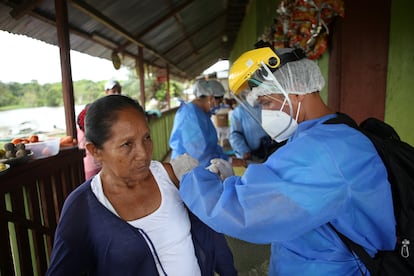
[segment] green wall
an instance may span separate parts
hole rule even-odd
[[[414,146],[414,129],[412,119],[414,119],[414,34],[412,16],[413,18],[414,1],[408,0],[393,0],[391,10],[390,42],[389,47],[387,89],[385,116],[385,121],[394,126],[401,138],[401,139]]]
[[[411,121],[414,117],[414,32],[412,28],[412,12],[414,9],[414,1],[406,0],[392,0],[390,30],[390,38],[388,64],[387,89],[385,112],[385,121],[393,126],[397,131],[403,140],[414,146],[414,128]],[[233,61],[245,51],[253,49],[255,43],[264,31],[266,27],[270,26],[276,16],[276,9],[279,1],[271,0],[252,0],[248,9],[244,20],[242,24],[229,61]],[[321,95],[324,101],[327,102],[328,73],[329,55],[326,51],[318,62],[326,82],[325,88],[321,91]],[[375,98],[372,103],[375,104]]]
[[[233,47],[230,57],[230,63],[237,59],[242,53],[248,50],[253,49],[254,44],[257,40],[256,31],[256,25],[255,6],[250,5],[247,10],[247,13],[240,27],[240,31],[239,32],[236,40]]]
[[[320,91],[320,94],[322,98],[326,105],[328,102],[328,74],[329,58],[329,54],[327,50],[317,61],[320,68],[322,74],[325,80],[325,84],[324,88]]]
[[[237,38],[231,53],[230,58],[230,62],[234,61],[238,57],[245,51],[250,50],[254,48],[254,44],[257,42],[259,37],[263,34],[265,27],[269,27],[271,26],[276,15],[276,9],[279,1],[273,0],[252,0],[247,9],[245,18],[244,18]]]

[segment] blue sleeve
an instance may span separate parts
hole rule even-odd
[[[92,261],[88,258],[93,255],[89,250],[89,246],[87,223],[84,223],[86,214],[85,210],[87,210],[88,206],[85,201],[81,201],[76,204],[73,204],[73,196],[69,196],[63,206],[59,223],[55,233],[53,248],[49,267],[46,275],[80,275],[86,272],[93,272],[89,270]]]
[[[394,233],[395,228],[390,189],[385,168],[375,149],[368,139],[360,133],[347,127],[335,126],[328,129],[321,126],[307,133],[299,133],[286,144],[271,155],[264,164],[250,164],[242,177],[233,176],[221,181],[218,176],[201,167],[197,167],[184,176],[180,184],[180,195],[189,209],[208,225],[217,231],[249,242],[260,243],[286,242],[294,239],[333,220],[352,238],[365,244],[367,239],[381,248],[388,248],[394,239],[387,239],[383,233]]]
[[[85,251],[73,250],[71,248],[72,245],[67,243],[61,238],[60,233],[56,233],[56,237],[54,241],[53,249],[49,268],[48,269],[46,275],[81,275],[86,272],[88,272],[87,259],[88,254],[79,254],[79,252],[83,252]]]
[[[251,150],[247,144],[247,143],[243,134],[242,121],[241,123],[239,109],[236,108],[233,112],[231,116],[230,133],[229,141],[233,150],[235,151],[236,155],[238,158],[242,158],[243,156],[246,152],[250,152]]]
[[[304,233],[329,221],[343,204],[347,196],[346,185],[336,163],[325,149],[312,145],[307,144],[302,148],[295,147],[294,153],[286,146],[277,151],[278,155],[268,159],[265,164],[253,164],[248,167],[243,177],[232,176],[228,178],[222,183],[218,176],[199,166],[188,174],[184,176],[180,185],[180,193],[187,206],[203,221],[217,231],[247,241],[257,243],[267,243],[292,239]]]

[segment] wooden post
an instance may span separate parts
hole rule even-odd
[[[387,83],[388,56],[391,0],[371,0],[358,2],[347,0],[345,4],[345,18],[336,18],[332,31],[329,65],[328,105],[335,110],[346,113],[359,123],[368,117],[384,119]]]
[[[67,1],[63,0],[55,0],[55,4],[56,24],[57,28],[58,44],[60,52],[60,57],[62,77],[62,90],[65,113],[66,125],[66,133],[76,138],[77,131],[76,131],[74,102],[74,98],[72,76],[71,72],[70,51],[69,28],[68,24],[68,20]]]
[[[167,102],[168,110],[171,109],[171,102],[170,87],[169,68],[169,64],[166,65],[166,70],[167,86]]]
[[[138,67],[140,86],[140,96],[141,104],[144,110],[146,109],[145,106],[145,81],[144,72],[143,55],[143,51],[142,47],[138,47],[138,58],[137,63],[139,64],[135,65]]]

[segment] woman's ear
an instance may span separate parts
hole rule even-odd
[[[97,160],[100,160],[100,150],[91,142],[86,142],[85,147],[88,152]]]

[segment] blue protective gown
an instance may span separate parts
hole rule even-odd
[[[186,153],[198,160],[200,165],[205,167],[210,165],[210,159],[217,158],[228,159],[228,156],[224,154],[223,150],[218,143],[217,133],[209,115],[196,105],[191,103],[181,105],[175,116],[174,123],[169,142],[172,152],[171,158],[174,159],[178,156]]]
[[[371,255],[375,255],[377,249],[389,250],[395,247],[395,224],[390,187],[385,168],[372,143],[358,131],[343,124],[322,124],[327,120],[337,115],[332,114],[315,120],[302,122],[294,135],[286,144],[271,155],[265,163],[250,165],[242,177],[233,176],[228,178],[222,183],[217,175],[199,166],[184,176],[180,185],[180,193],[187,206],[202,220],[219,232],[253,243],[271,243],[271,255],[269,275],[361,275],[356,260],[337,235],[326,223],[331,222],[341,232],[364,247]],[[361,262],[361,269],[366,270]]]
[[[240,105],[235,108],[232,113],[230,121],[230,134],[229,141],[233,150],[238,158],[242,158],[244,154],[248,152],[252,152],[259,149],[261,145],[261,138],[266,137],[267,133],[263,129],[261,126],[252,116],[253,115],[260,120],[261,116],[261,111],[260,107],[252,107],[246,102],[244,106]],[[247,107],[249,111],[246,110]],[[249,110],[251,113],[250,115]]]

